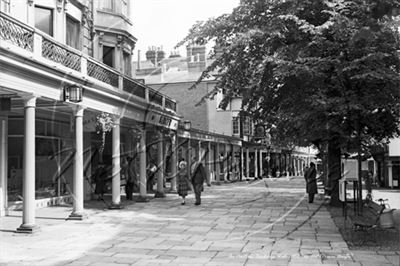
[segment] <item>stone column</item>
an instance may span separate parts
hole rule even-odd
[[[263,160],[262,155],[263,153],[261,149],[260,148],[259,155],[259,164],[260,172],[259,176],[262,177],[264,173],[263,172]]]
[[[171,181],[171,191],[176,191],[176,186],[177,168],[177,136],[175,132],[171,137],[171,176],[172,174]]]
[[[212,173],[211,164],[211,142],[207,142],[206,159],[206,165],[207,181],[207,185],[210,186],[211,184],[211,171]]]
[[[155,194],[155,198],[161,198],[165,197],[164,188],[164,162],[163,157],[164,159],[163,135],[162,133],[159,129],[157,132],[158,139],[157,146],[157,163],[158,167],[157,176],[157,189]]]
[[[240,147],[240,180],[242,180],[244,176],[244,151],[243,147]]]
[[[138,201],[141,202],[145,202],[149,200],[146,198],[147,194],[147,177],[146,168],[147,164],[146,151],[146,130],[143,128],[141,132],[141,136],[139,144],[139,157],[140,161],[139,170],[140,177],[139,188],[139,197]]]
[[[83,173],[83,121],[84,106],[79,105],[72,106],[75,118],[75,151],[73,167],[73,208],[72,212],[67,219],[69,220],[82,220],[86,218],[84,211],[84,189],[83,184],[84,180]]]
[[[27,24],[32,27],[35,27],[35,8],[34,1],[32,0],[30,1],[28,1],[27,10]]]
[[[254,169],[255,167],[254,172],[254,178],[258,178],[258,165],[257,154],[257,150],[255,147],[254,152]]]
[[[246,178],[249,178],[250,172],[249,165],[250,167],[250,158],[249,153],[249,149],[247,146],[246,151]]]
[[[215,174],[216,184],[219,185],[220,183],[220,149],[219,144],[220,143],[216,142],[216,157],[214,161],[216,162],[216,169]]]
[[[393,173],[392,169],[393,169],[392,161],[389,161],[387,166],[388,168],[388,186],[391,188],[393,188]]]
[[[24,99],[24,110],[25,120],[24,139],[23,162],[23,213],[22,215],[23,221],[19,228],[17,228],[17,232],[26,233],[33,233],[38,230],[38,226],[35,223],[35,210],[36,206],[35,201],[35,120],[36,96],[29,96]]]
[[[191,159],[192,155],[191,143],[190,136],[187,141],[187,164],[188,168],[187,166],[187,172],[190,179],[192,173],[191,171],[192,157]]]
[[[0,217],[5,216],[7,207],[7,191],[8,161],[8,124],[8,117],[6,116],[0,115]]]
[[[121,168],[120,161],[121,163],[120,152],[120,118],[116,118],[114,122],[114,127],[112,130],[112,202],[108,209],[122,209],[121,202]]]
[[[228,151],[228,144],[224,144],[224,153],[223,158],[224,156],[223,160],[224,160],[222,164],[223,166],[223,177],[224,181],[227,181],[228,171],[229,173],[229,168]]]

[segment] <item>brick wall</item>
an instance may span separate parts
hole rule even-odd
[[[203,82],[197,86],[197,88],[189,91],[188,88],[195,82],[178,82],[180,83],[157,84],[146,84],[149,86],[171,97],[177,101],[177,105],[178,113],[182,117],[182,121],[186,120],[190,120],[192,123],[192,127],[198,129],[208,131],[209,129],[209,125],[208,121],[209,115],[208,113],[207,102],[204,102],[197,106],[196,105],[200,100],[203,96],[207,94],[208,88],[207,82]]]

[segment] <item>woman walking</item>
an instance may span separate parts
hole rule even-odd
[[[188,194],[189,186],[189,180],[187,172],[187,163],[183,159],[179,162],[178,167],[178,195],[182,197],[182,205],[185,205],[185,198]]]

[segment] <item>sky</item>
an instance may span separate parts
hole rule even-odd
[[[217,17],[225,13],[230,13],[239,4],[239,0],[132,0],[133,24],[133,34],[138,40],[135,47],[134,54],[134,60],[137,60],[137,51],[141,49],[141,55],[142,61],[149,46],[154,46],[158,47],[162,46],[168,57],[173,50],[175,45],[185,37],[193,24],[200,20],[204,21],[211,17]],[[179,49],[181,55],[185,56],[185,48],[183,47]]]

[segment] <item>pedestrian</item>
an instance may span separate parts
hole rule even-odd
[[[372,183],[373,175],[372,171],[368,171],[368,173],[364,175],[365,187],[367,191],[366,200],[367,202],[372,200]]]
[[[187,162],[183,159],[181,159],[178,165],[178,190],[177,188],[178,195],[182,197],[182,205],[185,205],[185,198],[188,194],[189,186],[189,180],[187,170]]]
[[[200,205],[201,203],[201,193],[203,190],[203,184],[206,178],[206,175],[204,167],[200,160],[200,159],[196,160],[193,168],[194,169],[191,176],[191,180],[193,187],[195,195],[196,201],[195,200],[195,205]]]
[[[107,172],[104,165],[102,164],[100,164],[97,169],[94,176],[95,186],[96,184],[95,191],[96,196],[97,194],[97,199],[99,200],[103,200],[104,194],[106,191],[106,186]]]
[[[157,171],[157,167],[154,163],[150,162],[147,167],[147,183],[146,181],[147,192],[151,192],[150,193],[154,192],[153,188],[156,180],[155,175]]]
[[[129,200],[133,200],[133,192],[135,184],[137,180],[137,175],[134,158],[130,157],[128,157],[128,169],[126,185],[126,199]]]
[[[317,193],[317,189],[316,170],[315,165],[312,161],[310,164],[310,166],[307,170],[307,167],[305,173],[306,187],[306,191],[308,194],[309,203],[313,203],[315,193],[316,195]]]

